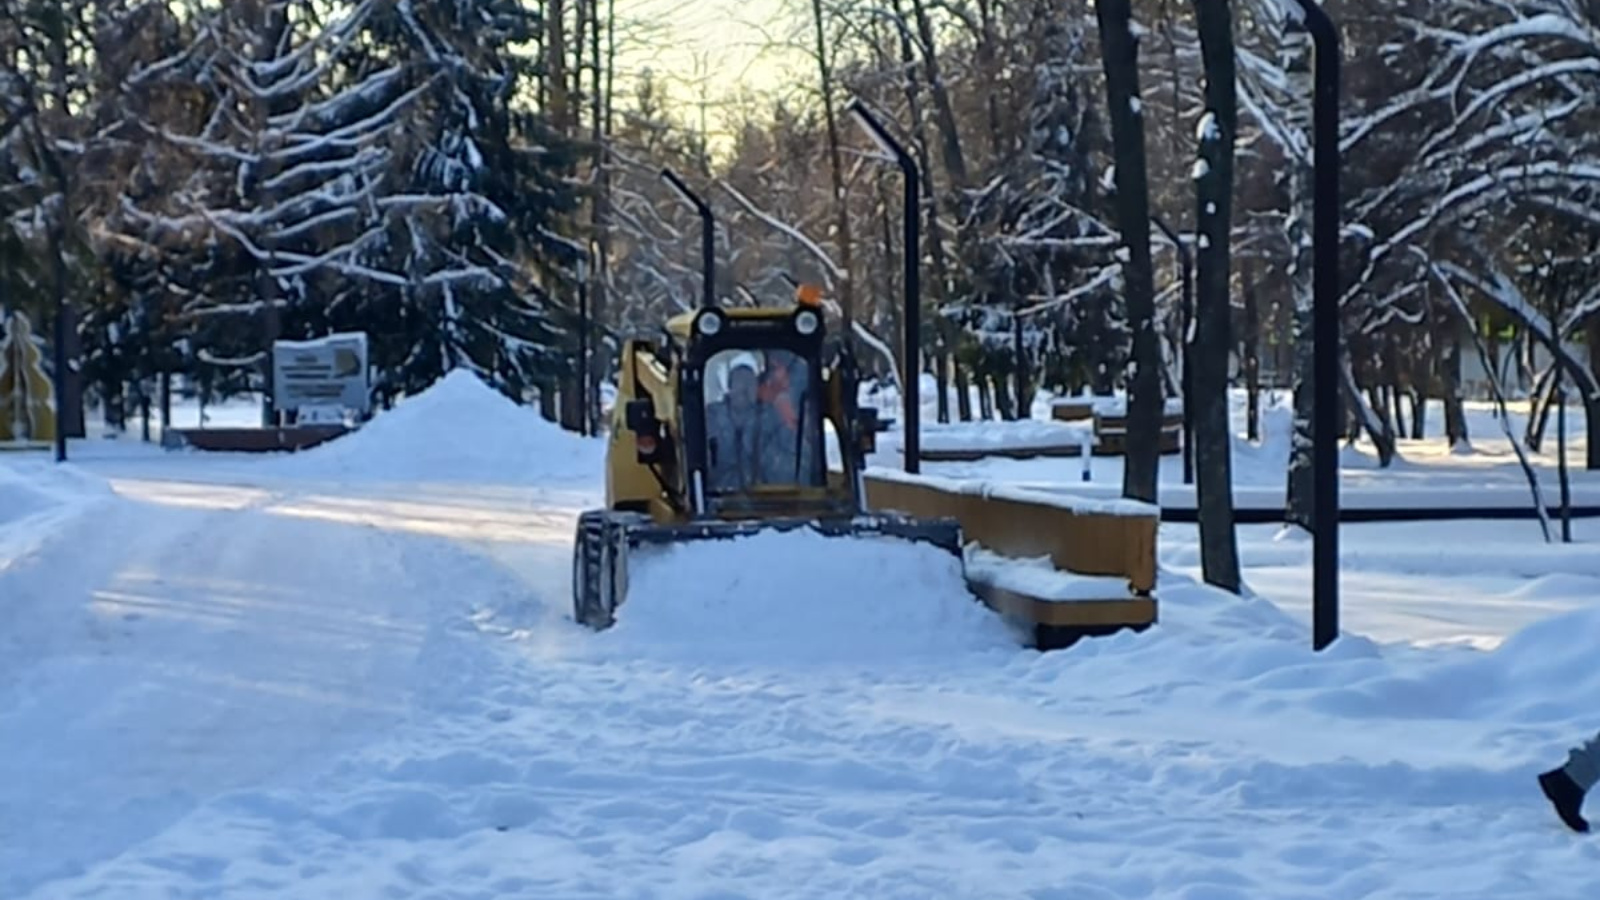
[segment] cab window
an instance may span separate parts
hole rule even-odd
[[[811,368],[806,359],[786,350],[729,350],[716,353],[707,363],[705,381],[708,490],[715,494],[737,492],[760,486],[823,486],[826,478],[819,452],[820,401],[810,389]]]

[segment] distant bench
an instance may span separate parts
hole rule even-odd
[[[1093,421],[1095,441],[1094,453],[1098,456],[1118,456],[1126,454],[1127,417],[1124,402],[1114,397],[1058,399],[1051,403],[1051,418],[1061,422]],[[1182,400],[1168,400],[1165,405],[1159,435],[1159,452],[1165,454],[1180,453],[1183,428]]]
[[[1128,422],[1127,415],[1105,415],[1097,414],[1093,417],[1096,440],[1095,455],[1106,456],[1126,455]],[[1175,454],[1181,451],[1183,424],[1182,414],[1166,413],[1161,420],[1158,443],[1160,454]]]
[[[343,424],[305,424],[291,426],[240,428],[236,427],[169,429],[163,432],[162,446],[168,450],[190,448],[207,451],[258,452],[296,451],[316,446],[343,435],[351,430]]]
[[[1066,427],[1055,423],[1025,420],[1017,421],[978,422],[924,426],[919,449],[920,460],[928,462],[974,461],[987,458],[1031,459],[1036,458],[1072,458],[1081,456],[1085,443],[1093,443],[1094,437],[1088,427]]]

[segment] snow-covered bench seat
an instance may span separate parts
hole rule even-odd
[[[1153,505],[1121,500],[1096,500],[1024,490],[978,481],[961,481],[872,468],[865,477],[868,508],[928,517],[949,517],[959,521],[969,545],[966,553],[969,587],[994,610],[1031,629],[1034,643],[1044,649],[1069,645],[1084,636],[1108,634],[1126,628],[1141,630],[1156,622],[1156,537],[1160,515]]]
[[[981,421],[923,425],[919,441],[919,456],[924,462],[972,461],[989,457],[1003,457],[1015,459],[1078,457],[1086,444],[1093,444],[1093,430],[1089,423],[1070,424],[1050,421],[1018,420],[1014,421]]]

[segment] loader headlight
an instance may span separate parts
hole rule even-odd
[[[811,310],[803,310],[795,315],[795,328],[801,335],[810,335],[816,332],[821,324],[818,314]]]
[[[717,334],[722,329],[722,314],[708,310],[700,315],[696,321],[696,331],[702,335],[709,336]]]

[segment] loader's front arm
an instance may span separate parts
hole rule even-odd
[[[623,344],[616,402],[613,409],[607,463],[607,507],[649,513],[657,520],[680,517],[685,504],[682,465],[680,408],[675,367],[649,340],[631,339]]]

